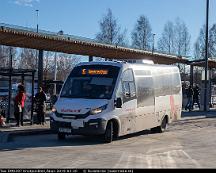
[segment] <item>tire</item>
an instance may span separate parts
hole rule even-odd
[[[63,133],[58,133],[58,140],[64,140],[66,135]]]
[[[160,133],[164,132],[167,128],[167,119],[168,118],[164,117],[161,123],[161,125],[151,129],[152,132],[155,133]]]
[[[113,140],[113,122],[111,121],[109,122],[108,122],[104,136],[104,142],[109,143],[111,143]]]
[[[161,126],[161,128],[160,132],[164,132],[167,128],[167,118],[165,116],[162,122],[160,128]]]

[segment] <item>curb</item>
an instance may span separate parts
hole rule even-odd
[[[12,141],[14,137],[21,136],[37,135],[46,134],[52,134],[55,132],[50,129],[31,129],[29,130],[25,130],[9,131],[3,131],[5,132],[0,131],[0,143],[4,143]]]
[[[8,142],[8,133],[0,132],[0,143],[4,143]]]
[[[210,114],[205,115],[203,114],[204,115],[192,116],[182,116],[180,120],[179,121],[193,120],[199,119],[212,118],[216,118],[216,115]]]

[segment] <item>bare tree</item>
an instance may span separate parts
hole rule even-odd
[[[0,67],[4,67],[4,68],[8,67],[9,63],[9,53],[6,48],[5,46],[0,46],[0,58],[1,60]]]
[[[200,33],[197,39],[197,40],[194,45],[194,55],[196,59],[204,59],[205,57],[205,38],[206,40],[205,35],[205,25],[202,25],[204,26],[200,29]],[[210,59],[214,59],[216,56],[216,24],[212,24],[214,25],[210,28],[209,32],[208,51],[208,56]]]
[[[198,37],[194,45],[194,55],[195,59],[204,59],[205,55],[205,25],[203,25],[203,26],[200,30],[199,36]]]
[[[209,56],[210,54],[209,58],[214,59],[216,58],[216,24],[213,24],[213,25],[210,30],[209,33]]]
[[[204,59],[205,55],[205,26],[204,24],[200,30],[199,36],[198,37],[195,43],[194,44],[194,59]],[[201,79],[201,71],[205,68],[201,67],[196,67],[195,65],[194,70],[194,81],[195,83],[199,83]]]
[[[175,50],[175,54],[176,54],[180,56],[187,56],[190,50],[190,37],[191,37],[185,24],[185,23],[178,18],[177,17],[175,24],[174,30],[175,36],[174,42]]]
[[[76,56],[72,56],[67,54],[61,53],[63,54],[59,54],[59,55],[57,63],[57,80],[62,80],[64,81],[75,65],[76,64],[80,61],[79,60]]]
[[[174,54],[175,52],[174,39],[175,41],[174,28],[174,24],[170,21],[168,21],[165,25],[162,33],[162,37],[160,38],[159,38],[157,46],[158,50],[171,54],[171,53]]]
[[[13,67],[17,67],[16,66],[17,59],[16,54],[17,53],[16,48],[12,47],[11,47],[0,45],[0,61],[1,59],[0,67],[7,68],[9,68],[9,65],[10,57],[12,53],[12,63]],[[11,50],[11,54],[10,53],[10,48]]]
[[[53,52],[47,51],[45,53],[43,64],[43,69],[44,77],[45,81],[47,79],[53,79],[52,73],[54,61],[53,63]]]
[[[133,31],[132,32],[132,47],[144,50],[150,50],[153,36],[152,34],[152,30],[148,19],[146,16],[142,15],[141,15],[137,21],[137,22],[135,26]]]
[[[175,24],[169,21],[165,24],[161,39],[160,37],[158,43],[158,50],[171,54],[175,54],[179,56],[188,56],[188,55],[190,51],[190,39],[191,37],[188,31],[188,29],[186,25],[183,21],[178,18],[175,20]]]
[[[112,9],[108,9],[108,10],[107,14],[103,17],[99,24],[100,26],[100,31],[101,32],[97,33],[96,38],[98,41],[103,43],[110,44],[125,46],[126,44],[125,38],[126,32],[126,30],[125,30],[122,32],[120,31],[121,29],[117,22],[117,21],[113,15],[113,14],[111,10]]]
[[[185,56],[187,57],[190,51],[190,37],[191,37],[189,33],[185,23],[178,18],[175,20],[174,29],[174,42],[173,47],[174,45],[173,52],[173,53],[181,57],[181,56]],[[186,80],[186,75],[185,77],[186,69],[185,64],[183,64],[177,63],[176,65],[178,66],[182,77],[182,79]]]
[[[36,58],[37,60],[37,55],[36,50],[32,49],[23,48],[21,51],[20,56],[19,68],[34,69],[38,68],[37,67],[37,65],[36,62],[37,64]]]

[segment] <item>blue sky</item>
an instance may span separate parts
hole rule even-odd
[[[161,34],[165,23],[169,20],[174,22],[177,17],[178,17],[185,22],[191,35],[191,42],[192,46],[199,34],[200,29],[203,24],[205,24],[205,10],[206,0],[0,0],[0,23],[4,23],[30,27],[36,27],[36,14],[35,10],[39,9],[39,28],[45,30],[55,32],[62,30],[67,34],[68,34],[90,38],[94,38],[99,29],[99,21],[106,12],[109,7],[112,11],[122,29],[127,29],[128,40],[130,41],[131,32],[133,29],[137,19],[140,15],[144,15],[148,17],[151,25],[153,33],[156,33],[155,39],[157,40]],[[210,0],[210,7],[209,26],[216,22],[216,0]]]

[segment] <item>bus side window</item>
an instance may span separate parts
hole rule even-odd
[[[122,99],[123,94],[122,87],[121,83],[120,83],[117,89],[116,96],[116,98],[121,98]]]
[[[136,95],[136,91],[134,82],[130,82],[129,85],[130,91],[130,95],[131,97],[135,97]]]
[[[129,82],[123,82],[123,83],[124,97],[129,98],[130,96],[130,87]]]
[[[131,100],[135,98],[136,96],[136,92],[134,80],[133,71],[131,69],[127,69],[129,70],[124,71],[122,77],[123,94],[123,102],[126,102]]]

